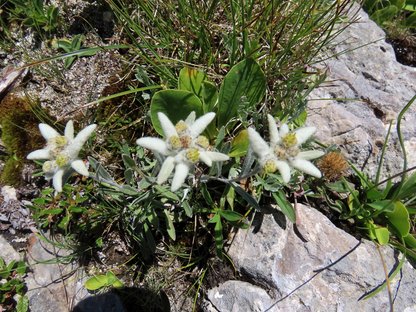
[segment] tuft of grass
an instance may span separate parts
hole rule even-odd
[[[302,1],[265,1],[252,0],[226,1],[222,0],[206,1],[173,1],[107,0],[117,19],[121,28],[121,33],[132,45],[135,57],[133,61],[135,65],[145,67],[150,76],[159,78],[161,83],[169,87],[176,86],[179,68],[185,65],[203,69],[212,78],[218,81],[238,62],[249,57],[253,58],[260,63],[267,77],[269,94],[266,106],[258,108],[278,113],[280,118],[296,118],[304,109],[306,104],[305,99],[307,95],[324,77],[324,73],[308,71],[308,67],[331,41],[343,29],[336,29],[337,23],[343,19],[353,2],[349,0],[330,2],[322,0]]]

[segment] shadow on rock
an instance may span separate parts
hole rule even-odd
[[[74,307],[73,312],[134,312],[170,312],[170,303],[166,294],[162,291],[157,292],[143,288],[123,288],[121,289],[113,290],[109,292],[88,297],[81,301]]]

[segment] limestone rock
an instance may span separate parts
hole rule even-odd
[[[395,56],[393,48],[385,42],[385,34],[368,16],[364,11],[359,10],[357,14],[358,21],[354,23],[337,37],[329,54],[338,55],[319,65],[320,69],[327,71],[327,82],[312,92],[309,97],[308,108],[308,125],[320,125],[316,135],[317,139],[327,144],[335,144],[341,147],[351,161],[361,167],[369,156],[369,160],[366,170],[371,176],[375,174],[380,151],[385,137],[390,120],[396,120],[400,111],[416,93],[416,68],[405,66],[397,62]],[[402,131],[407,149],[408,159],[408,167],[416,165],[415,153],[416,149],[415,139],[416,135],[416,102],[404,116],[402,124]],[[396,129],[394,125],[391,138],[384,160],[385,175],[400,172],[402,168],[402,153],[398,144]],[[356,14],[358,6],[355,6],[350,15]]]
[[[302,205],[298,206],[299,220],[298,235],[291,224],[286,224],[286,230],[274,215],[265,215],[258,232],[240,230],[236,235],[230,248],[229,253],[237,269],[257,286],[252,288],[227,282],[210,291],[208,295],[209,301],[217,306],[224,306],[223,312],[232,310],[234,306],[242,306],[248,296],[256,297],[246,290],[262,287],[257,293],[263,304],[269,302],[266,293],[270,295],[272,304],[261,311],[389,311],[389,301],[386,289],[374,297],[366,300],[359,299],[382,283],[385,278],[382,261],[376,246],[371,242],[365,241],[361,243],[351,235],[336,227],[323,215],[315,209]],[[395,310],[400,311],[416,309],[416,273],[412,266],[406,261],[402,269],[402,274],[398,274],[391,282],[391,288],[393,293]],[[379,248],[389,272],[397,265],[400,256],[391,247],[385,246]]]

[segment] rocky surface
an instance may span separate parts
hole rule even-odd
[[[385,280],[383,265],[384,261],[389,272],[397,265],[400,257],[391,247],[385,246],[379,248],[371,242],[367,241],[360,242],[352,236],[336,227],[323,215],[315,209],[299,204],[298,209],[300,222],[297,233],[292,224],[282,225],[279,215],[265,215],[261,223],[256,225],[259,231],[238,231],[229,252],[235,266],[250,283],[242,281],[228,281],[209,291],[208,296],[211,305],[205,311],[376,311],[389,311],[388,292],[384,290],[374,297],[365,300],[361,299],[364,295],[373,290]],[[416,273],[413,267],[406,261],[402,269],[402,274],[398,274],[391,282],[395,311],[414,311],[416,307]],[[251,306],[246,305],[251,301]]]
[[[345,30],[336,40],[331,53],[337,56],[319,65],[322,70],[327,70],[328,75],[326,83],[312,92],[309,99],[308,106],[309,111],[308,124],[313,125],[318,125],[317,138],[325,144],[335,144],[341,147],[351,161],[361,167],[369,156],[368,164],[365,169],[369,174],[375,174],[380,153],[390,120],[396,120],[400,111],[416,93],[416,68],[405,66],[397,62],[392,46],[385,42],[385,34],[368,16],[364,11],[360,10],[357,14],[358,20]],[[408,157],[408,167],[416,166],[416,103],[408,111],[404,116],[402,124],[402,130]],[[403,166],[402,155],[398,142],[396,129],[394,125],[391,138],[384,161],[385,175],[400,172]],[[355,14],[357,7],[349,14]]]
[[[352,236],[334,226],[326,217],[316,210],[305,206],[300,206],[299,236],[291,224],[285,224],[279,215],[266,215],[258,231],[239,231],[232,244],[229,253],[244,281],[227,281],[210,290],[205,311],[388,311],[390,307],[387,290],[383,290],[375,297],[365,300],[361,298],[384,281],[383,260],[389,271],[393,270],[401,257],[390,247],[380,247],[380,252],[374,244],[368,241],[360,242]],[[363,11],[356,8],[350,14],[357,13],[358,20],[339,36],[331,52],[338,56],[318,65],[323,70],[327,70],[328,76],[326,83],[312,92],[309,99],[308,124],[318,126],[317,139],[324,143],[337,145],[355,165],[361,166],[365,164],[365,171],[371,175],[375,174],[380,155],[380,151],[391,119],[395,122],[400,111],[416,93],[416,69],[399,64],[396,60],[392,47],[384,41],[385,34]],[[416,274],[414,268],[406,261],[401,273],[391,282],[395,311],[416,311],[415,287]],[[402,131],[407,151],[408,167],[416,165],[416,105],[403,116]],[[394,123],[390,142],[384,160],[384,177],[402,171],[403,160]]]

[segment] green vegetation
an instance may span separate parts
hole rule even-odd
[[[29,305],[29,298],[25,295],[26,291],[26,286],[23,279],[27,271],[27,267],[24,261],[16,261],[14,260],[7,264],[5,263],[4,259],[0,256],[0,307],[6,311],[11,311],[24,312],[28,311]],[[18,299],[15,301],[16,294]]]
[[[84,119],[95,120],[98,125],[96,141],[87,142],[83,157],[49,154],[37,160],[70,160],[90,170],[61,189],[43,188],[38,198],[32,200],[32,213],[40,229],[63,236],[76,257],[92,259],[112,233],[117,233],[132,254],[126,264],[137,265],[144,274],[157,259],[175,258],[180,269],[187,272],[203,267],[192,285],[197,299],[210,259],[215,257],[227,263],[226,247],[231,230],[248,228],[254,216],[272,212],[283,214],[292,222],[296,222],[296,211],[289,199],[297,197],[299,192],[319,201],[325,200],[338,214],[341,221],[352,220],[353,230],[361,230],[378,244],[392,244],[407,256],[416,258],[416,242],[414,228],[416,173],[396,183],[393,177],[385,181],[372,180],[331,147],[326,149],[327,155],[316,162],[319,171],[310,161],[324,154],[310,138],[315,129],[304,126],[307,116],[305,109],[307,95],[325,79],[325,73],[312,69],[315,62],[328,57],[327,49],[343,28],[339,26],[353,2],[317,0],[305,1],[183,1],[106,0],[117,20],[119,33],[113,39],[123,43],[100,47],[87,47],[85,35],[66,35],[51,42],[52,53],[66,52],[35,63],[31,66],[63,59],[62,72],[69,71],[76,58],[94,55],[102,51],[119,49],[126,67],[123,77],[105,89],[101,98],[88,104],[99,104],[98,108],[90,111]],[[38,122],[48,120],[39,114],[41,110],[27,99],[9,97],[2,101],[0,109],[3,142],[9,157],[1,177],[2,183],[19,184],[19,171],[29,151],[40,149],[45,142],[39,137]],[[6,5],[2,3],[1,27],[6,29],[11,21],[21,20],[32,31],[51,34],[59,27],[58,9],[38,1],[13,1]],[[116,271],[109,271],[87,280],[86,288],[92,291],[124,286]],[[65,130],[65,135],[43,127],[48,153],[54,153],[59,142],[61,152],[71,144],[70,130]],[[381,10],[376,2],[369,7],[376,13]],[[411,2],[403,3],[400,9],[409,10]],[[142,281],[132,278],[131,285],[136,286]],[[70,166],[64,175],[73,175]]]

